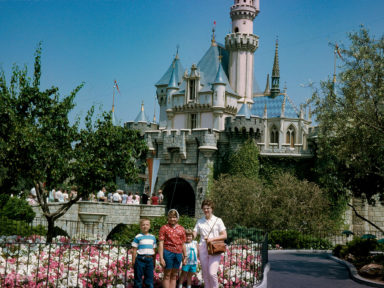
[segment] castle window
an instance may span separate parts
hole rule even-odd
[[[194,129],[197,128],[197,114],[191,114],[190,117],[190,129]]]
[[[239,32],[239,28],[237,27],[235,27],[234,32],[237,33]]]
[[[295,142],[295,130],[293,126],[294,125],[290,125],[287,131],[286,136],[286,144],[290,144],[290,147],[293,148],[294,148]]]
[[[279,134],[277,129],[275,125],[273,125],[271,130],[270,137],[270,143],[278,143],[279,141]]]
[[[189,85],[189,100],[194,100],[195,98],[196,91],[195,87],[196,85],[196,81],[194,80],[190,80]]]

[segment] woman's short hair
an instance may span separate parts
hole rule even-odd
[[[212,208],[213,210],[214,208],[214,204],[213,200],[209,199],[205,199],[205,201],[204,199],[201,205],[201,209],[203,209],[204,206],[208,206]]]

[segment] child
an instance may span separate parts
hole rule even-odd
[[[182,259],[185,258],[186,253],[185,246],[186,237],[185,233],[185,229],[181,226],[177,224],[179,217],[179,213],[175,209],[171,209],[168,213],[168,224],[164,225],[160,228],[159,235],[159,252],[160,262],[164,269],[163,288],[176,288],[176,283],[179,270]]]
[[[149,233],[150,225],[150,220],[146,219],[140,219],[140,227],[141,233],[137,235],[134,239],[132,243],[133,251],[132,258],[132,262],[134,266],[134,288],[142,288],[142,279],[143,275],[144,277],[145,288],[153,288],[153,280],[154,270],[156,258],[156,237]]]
[[[183,283],[185,280],[186,277],[187,279],[187,288],[191,288],[192,277],[195,272],[196,274],[197,267],[198,255],[197,242],[193,240],[193,232],[191,229],[187,229],[186,232],[186,244],[185,242],[186,250],[186,257],[183,262],[182,270],[179,281],[179,288],[183,288]]]

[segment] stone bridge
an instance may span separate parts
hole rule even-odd
[[[98,202],[80,201],[75,204],[61,217],[55,221],[55,226],[59,227],[67,232],[70,237],[78,239],[103,239],[105,240],[114,227],[120,224],[138,224],[141,218],[152,218],[165,215],[165,205],[145,205]],[[32,225],[42,225],[47,226],[47,223],[40,207],[38,206],[33,206],[36,216]],[[56,211],[62,204],[58,203],[49,204],[50,211]]]

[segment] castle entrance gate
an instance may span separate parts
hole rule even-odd
[[[169,180],[163,185],[163,189],[164,201],[162,204],[166,205],[168,211],[170,209],[175,209],[182,215],[186,215],[194,217],[195,213],[195,194],[193,189],[191,185],[187,181],[180,177],[176,177]]]

